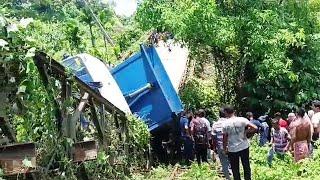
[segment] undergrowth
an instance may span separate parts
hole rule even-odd
[[[267,145],[263,147],[259,147],[257,142],[255,138],[251,140],[250,153],[250,161],[251,165],[252,179],[257,180],[297,180],[295,179],[303,180],[309,180],[320,179],[320,162],[319,164],[320,157],[320,150],[315,148],[312,158],[306,159],[299,163],[295,163],[290,153],[285,156],[284,160],[281,160],[275,157],[273,161],[273,164],[270,168],[267,163],[267,157],[270,147]],[[198,179],[200,180],[225,179],[219,175],[220,173],[216,170],[220,168],[217,163],[203,164],[199,167],[195,161],[190,167],[184,170],[183,169],[176,175],[174,179],[189,180]],[[153,169],[149,172],[144,174],[135,174],[131,177],[136,180],[145,179],[164,180],[169,178],[171,174],[175,167],[170,166],[166,167],[164,166],[160,166]],[[243,177],[243,170],[240,164],[242,177]]]

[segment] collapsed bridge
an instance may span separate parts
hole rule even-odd
[[[182,110],[182,106],[179,98],[161,61],[154,47],[141,46],[141,51],[134,55],[112,70],[104,73],[109,73],[113,76],[101,76],[101,72],[97,74],[93,66],[91,69],[85,65],[85,59],[89,60],[90,64],[99,60],[91,56],[84,56],[78,55],[64,60],[61,64],[51,58],[44,53],[39,52],[35,55],[34,60],[44,85],[55,107],[55,116],[57,128],[61,136],[72,138],[75,142],[70,152],[70,158],[75,163],[91,160],[96,158],[99,147],[107,151],[110,144],[107,139],[109,129],[116,129],[120,141],[123,142],[119,149],[123,155],[128,154],[128,147],[124,147],[128,130],[126,114],[135,113],[148,125],[149,129],[156,138],[155,146],[161,146],[159,143],[171,132],[177,133],[177,121],[179,114]],[[14,132],[8,122],[5,118],[0,118],[1,132],[4,136],[0,140],[1,144],[9,144],[0,147],[0,162],[1,166],[5,171],[6,175],[13,175],[21,173],[29,173],[39,170],[36,163],[36,145],[32,143],[16,144]],[[96,133],[98,142],[93,139],[89,141],[78,140],[77,133],[79,122],[84,117],[90,120],[94,126]],[[70,98],[74,100],[74,108],[72,114],[64,105]],[[25,168],[23,162],[27,157],[31,162],[30,167]],[[70,65],[74,63],[81,65],[79,69],[73,69]],[[85,168],[80,169],[79,174],[85,174]],[[104,77],[114,78],[113,80],[105,81]],[[123,99],[113,97],[121,95]],[[116,82],[118,89],[114,88]],[[72,73],[69,73],[70,68]]]

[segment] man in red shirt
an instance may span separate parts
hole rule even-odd
[[[287,129],[288,127],[288,122],[286,120],[282,119],[281,114],[282,113],[278,112],[277,113],[276,112],[274,116],[276,117],[274,118],[279,120],[279,126],[284,128]]]

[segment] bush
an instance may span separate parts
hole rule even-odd
[[[184,104],[186,109],[198,109],[203,108],[203,109],[207,108],[207,113],[212,117],[216,117],[217,113],[218,106],[220,103],[219,98],[219,94],[215,88],[214,84],[208,81],[205,81],[201,79],[197,78],[193,78],[189,80],[188,80],[180,94],[181,100],[182,100]]]

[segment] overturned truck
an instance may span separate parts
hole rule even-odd
[[[62,64],[73,72],[78,78],[97,91],[110,102],[126,113],[131,113],[135,114],[148,125],[149,130],[153,136],[152,143],[153,149],[160,159],[163,159],[164,150],[162,146],[162,142],[168,140],[170,135],[178,140],[178,122],[179,116],[183,109],[180,99],[177,93],[178,85],[181,80],[175,80],[175,87],[171,80],[182,75],[185,69],[173,72],[171,67],[173,63],[177,64],[177,61],[171,61],[170,65],[166,62],[167,68],[164,67],[163,62],[159,56],[155,47],[141,45],[140,51],[124,61],[124,62],[113,68],[108,67],[100,60],[87,54],[82,54],[70,57],[62,61]],[[168,71],[172,70],[171,77],[169,77]],[[183,62],[186,66],[186,61]]]

